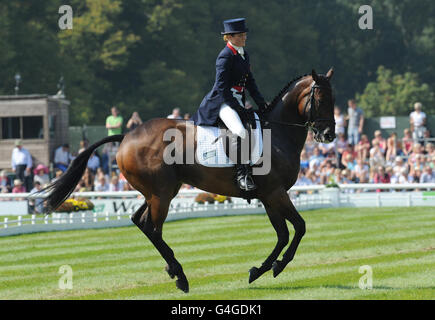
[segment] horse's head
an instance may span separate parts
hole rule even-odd
[[[332,90],[330,83],[330,80],[334,72],[332,68],[324,75],[318,75],[313,69],[311,75],[312,81],[306,89],[302,91],[299,110],[301,115],[306,119],[308,127],[313,131],[315,140],[319,142],[332,142],[335,138],[335,121],[333,112],[335,99]]]

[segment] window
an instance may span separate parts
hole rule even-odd
[[[29,116],[27,117],[7,117],[1,118],[2,130],[2,139],[44,139],[43,122],[43,116]]]

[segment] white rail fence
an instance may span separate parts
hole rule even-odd
[[[68,213],[54,213],[48,216],[22,215],[11,217],[12,204],[19,203],[27,208],[27,198],[30,194],[8,194],[0,195],[0,201],[4,206],[0,208],[0,215],[7,213],[8,217],[0,218],[0,236],[38,232],[117,227],[128,226],[132,225],[130,217],[144,202],[144,198],[136,191],[126,192],[85,192],[72,194],[76,197],[90,197],[95,206],[93,211],[84,211]],[[289,191],[289,195],[298,210],[302,211],[321,208],[344,207],[390,207],[435,206],[435,184],[403,184],[399,185],[385,184],[347,184],[338,186],[341,188],[327,188],[323,185],[305,186],[295,186]],[[195,203],[195,198],[202,190],[195,189],[193,190],[182,190],[172,201],[168,216],[167,221],[193,218],[232,215],[255,214],[264,214],[265,210],[261,202],[254,198],[249,205],[245,200],[238,198],[232,198],[232,202],[226,201],[222,203],[202,204]],[[5,206],[8,210],[4,210]]]

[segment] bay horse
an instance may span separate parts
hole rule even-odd
[[[120,142],[116,158],[118,167],[129,183],[145,197],[145,202],[132,216],[132,221],[149,239],[167,263],[165,269],[171,278],[177,277],[176,287],[187,293],[189,289],[189,284],[181,265],[176,259],[172,250],[162,238],[162,231],[171,201],[177,194],[182,184],[186,183],[212,193],[236,197],[244,197],[243,191],[235,184],[235,167],[206,167],[197,163],[168,165],[163,160],[164,149],[170,142],[163,139],[164,132],[169,129],[177,129],[186,135],[186,120],[180,120],[155,118],[144,123],[133,131],[124,135],[109,136],[92,145],[77,156],[63,175],[41,191],[49,193],[45,200],[48,213],[52,212],[70,196],[86,169],[88,160],[94,150],[103,144],[111,142]],[[249,284],[271,269],[275,278],[293,258],[306,229],[304,221],[291,201],[287,192],[296,182],[300,166],[300,154],[305,142],[308,130],[313,130],[315,140],[321,142],[332,142],[335,138],[335,123],[333,115],[334,98],[330,82],[333,72],[332,67],[325,75],[318,75],[314,70],[309,74],[294,79],[287,84],[272,101],[267,112],[262,117],[265,126],[271,130],[271,144],[270,153],[271,165],[269,174],[253,176],[257,187],[254,197],[262,202],[271,223],[277,234],[277,241],[273,250],[260,267],[252,267],[249,271]],[[282,260],[278,260],[279,255],[289,242],[289,231],[285,220],[290,221],[296,231],[288,248],[283,255]],[[183,153],[191,152],[190,147],[184,142]],[[196,151],[196,139],[193,145]]]

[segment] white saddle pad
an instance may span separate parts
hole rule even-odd
[[[221,138],[213,144],[216,138],[220,136],[222,132],[218,127],[208,126],[197,126],[197,138],[196,161],[200,164],[209,167],[229,167],[234,166],[234,162],[228,158],[225,152],[223,142],[225,138]],[[260,159],[263,148],[263,144],[261,130],[261,124],[257,115],[255,112],[256,128],[251,133],[254,138],[253,147],[251,147],[251,164],[257,163]]]

